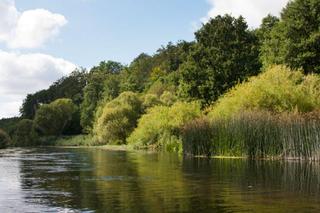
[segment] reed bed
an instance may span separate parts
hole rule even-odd
[[[297,113],[287,113],[275,114],[268,112],[261,111],[259,112],[243,112],[238,115],[228,119],[215,119],[210,121],[206,118],[195,120],[185,125],[183,129],[183,151],[185,155],[202,156],[231,156],[255,158],[299,159],[312,160],[320,160],[320,112],[314,112],[301,114]]]

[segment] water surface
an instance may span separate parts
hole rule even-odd
[[[0,212],[164,212],[291,212],[320,212],[320,163],[275,161],[256,161],[229,159],[184,159],[175,154],[111,151],[95,149],[36,148],[38,149],[16,149],[0,150]]]

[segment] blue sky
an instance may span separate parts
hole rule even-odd
[[[153,54],[157,49],[171,41],[176,42],[180,40],[190,41],[194,39],[194,31],[211,17],[228,13],[237,17],[242,14],[246,19],[250,28],[258,27],[262,18],[268,14],[279,15],[282,8],[289,0],[154,0],[0,0],[0,118],[19,115],[19,109],[25,96],[45,88],[61,77],[67,75],[77,67],[81,66],[88,69],[104,60],[113,60],[128,64],[142,52]]]
[[[116,60],[124,63],[128,63],[141,52],[153,53],[162,45],[166,45],[169,41],[188,40],[193,40],[194,36],[192,22],[198,22],[209,11],[210,7],[209,3],[204,0],[96,0],[16,0],[16,6],[19,11],[30,10],[36,8],[44,8],[55,13],[63,14],[68,22],[61,30],[59,37],[47,44],[40,52],[61,57],[81,66],[90,67],[102,60]]]

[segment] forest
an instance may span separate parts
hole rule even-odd
[[[113,61],[103,61],[89,70],[79,68],[58,80],[48,88],[26,96],[20,110],[20,117],[0,119],[0,148],[10,147],[45,146],[82,146],[125,145],[130,148],[171,151],[193,156],[231,156],[255,158],[300,159],[320,160],[320,0],[292,0],[282,11],[280,17],[269,15],[264,18],[259,28],[255,29],[249,28],[244,17],[234,17],[228,14],[212,18],[195,33],[195,40],[190,42],[185,41],[171,42],[160,48],[152,56],[145,53],[140,54],[128,65]]]

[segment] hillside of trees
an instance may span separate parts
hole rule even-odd
[[[0,146],[25,146],[48,145],[48,140],[54,144],[73,145],[88,145],[125,144],[138,149],[163,149],[195,155],[231,155],[257,157],[279,156],[316,158],[312,150],[320,144],[320,112],[320,15],[320,0],[295,0],[288,3],[281,13],[280,17],[269,15],[264,18],[259,28],[251,30],[243,17],[233,17],[229,14],[212,18],[195,33],[195,40],[191,42],[181,41],[163,46],[152,55],[141,53],[128,66],[114,61],[104,61],[90,70],[78,69],[57,81],[47,89],[27,95],[20,110],[21,117],[0,120],[1,137]],[[295,136],[294,131],[301,132]],[[272,136],[268,132],[275,132]]]

